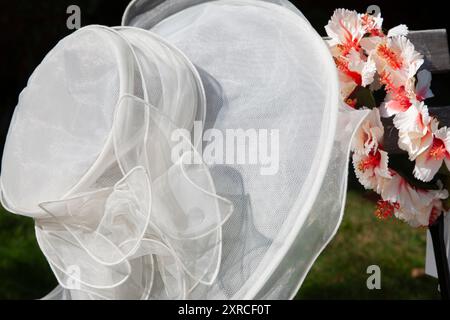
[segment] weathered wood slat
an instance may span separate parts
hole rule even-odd
[[[447,33],[445,29],[435,29],[433,30],[410,31],[408,37],[415,47],[417,51],[423,54],[425,61],[423,67],[433,73],[444,73],[450,71],[450,56],[447,37]]]
[[[393,118],[384,118],[382,120],[385,130],[384,143],[383,145],[384,149],[390,153],[394,154],[405,153],[398,148],[398,130],[394,127],[393,122]],[[450,106],[445,106],[443,107],[429,107],[429,114],[439,119],[440,126],[450,126]]]

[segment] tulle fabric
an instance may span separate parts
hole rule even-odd
[[[286,299],[294,296],[314,261],[335,233],[340,223],[345,199],[350,141],[354,130],[367,113],[340,106],[336,70],[326,45],[300,12],[289,1],[223,0],[150,1],[140,0],[131,3],[124,14],[123,27],[113,29],[99,26],[83,28],[61,42],[48,56],[64,57],[53,61],[47,57],[31,78],[19,101],[9,133],[2,164],[2,204],[13,212],[35,218],[36,237],[60,285],[44,299]],[[275,159],[256,150],[264,150],[264,143],[252,150],[249,140],[223,148],[225,156],[244,146],[261,157],[259,163],[214,163],[214,154],[207,152],[217,137],[226,136],[230,130],[261,130],[269,140],[279,137],[270,147]],[[176,146],[172,134],[179,131],[195,133],[196,120],[200,121],[201,136],[183,137],[184,150],[174,162],[172,152]],[[70,98],[50,89],[59,81],[58,90],[69,94]],[[44,129],[50,131],[41,138],[36,132]],[[54,75],[49,69],[64,70],[63,74]],[[32,98],[43,92],[43,102]],[[76,113],[64,111],[75,107]],[[103,95],[107,100],[94,100]],[[100,120],[105,126],[95,127]]]
[[[248,165],[210,165],[213,178],[219,193],[233,202],[235,210],[223,228],[223,257],[221,269],[215,282],[209,286],[198,285],[189,296],[195,299],[250,299],[259,298],[286,299],[294,296],[314,261],[335,233],[341,221],[345,199],[350,141],[354,130],[368,112],[359,112],[340,105],[336,94],[337,86],[335,67],[323,42],[300,12],[288,1],[245,1],[224,0],[214,1],[196,0],[182,1],[170,0],[159,2],[141,0],[131,2],[124,14],[123,24],[143,28],[156,33],[182,50],[198,69],[206,90],[207,112],[205,129],[212,128],[224,133],[231,128],[261,128],[280,129],[279,172],[272,176],[262,176],[259,171]]]
[[[229,217],[232,211],[232,205],[228,200],[217,196],[207,166],[183,164],[183,155],[178,163],[160,161],[155,171],[149,163],[148,151],[157,148],[163,158],[171,151],[170,134],[177,129],[165,115],[139,98],[125,96],[120,100],[113,127],[114,153],[123,176],[114,186],[87,193],[80,194],[72,198],[39,204],[52,218],[36,220],[36,233],[39,244],[62,287],[105,299],[139,299],[144,298],[185,299],[189,291],[199,283],[209,284],[217,274],[221,259],[221,226]],[[196,153],[192,144],[189,152]]]
[[[49,91],[55,81],[47,71],[47,64],[56,69],[65,68],[68,51],[73,55],[74,47],[84,48],[86,39],[97,43],[96,35],[101,34],[108,46],[100,53],[117,50],[116,62],[121,85],[117,90],[121,92],[117,102],[100,112],[105,119],[110,119],[110,133],[104,134],[103,144],[95,148],[94,140],[90,149],[97,151],[89,169],[82,175],[81,164],[70,160],[57,164],[75,166],[78,172],[67,172],[65,177],[55,176],[53,152],[59,153],[64,150],[45,150],[48,162],[35,163],[43,167],[48,179],[43,179],[41,171],[30,177],[32,181],[39,179],[44,189],[49,183],[55,192],[40,196],[23,194],[28,190],[14,185],[15,160],[22,166],[33,160],[34,150],[30,150],[19,159],[15,158],[17,150],[30,136],[25,127],[30,123],[44,123],[37,118],[46,111],[49,118],[53,114],[46,109],[59,109],[58,100],[47,97],[49,105],[32,104],[32,99],[19,102],[8,138],[8,147],[2,165],[2,203],[11,211],[35,218],[37,240],[62,289],[53,292],[64,292],[64,298],[85,299],[185,299],[190,291],[199,283],[208,284],[216,277],[221,259],[221,227],[232,213],[232,203],[217,195],[208,169],[201,161],[196,164],[185,161],[187,157],[201,159],[191,140],[187,138],[182,142],[185,147],[178,161],[173,161],[171,153],[175,144],[171,135],[178,130],[191,130],[195,119],[201,121],[205,118],[205,99],[202,85],[196,70],[183,54],[156,36],[140,29],[92,26],[78,31],[58,45],[48,56],[65,57],[58,60],[45,60],[35,72],[22,95],[36,96],[35,88],[45,87]],[[33,143],[42,149],[62,138],[55,134],[41,139],[35,135]],[[80,103],[80,118],[87,122],[99,120],[90,118],[90,109]],[[99,86],[83,78],[84,90],[94,95]],[[79,141],[78,135],[89,135],[91,131],[64,136],[63,140],[68,144]],[[54,123],[64,130],[67,117],[48,120],[49,131]],[[103,79],[105,86],[117,84],[115,78]],[[76,180],[75,187],[64,184],[67,177]],[[71,149],[81,156],[84,149],[74,145]],[[103,64],[103,59],[92,57],[92,64]],[[41,78],[50,78],[50,89]],[[74,80],[70,79],[60,86],[71,85]]]
[[[50,199],[59,199],[89,188],[98,181],[103,169],[110,166],[114,162],[112,154],[112,127],[114,112],[120,98],[125,95],[132,95],[143,99],[168,116],[177,127],[191,130],[194,120],[201,121],[205,116],[205,99],[202,84],[196,70],[181,52],[155,35],[136,28],[132,30],[123,27],[114,29],[98,26],[89,26],[81,29],[60,41],[35,70],[29,80],[27,86],[22,92],[10,126],[2,160],[2,201],[10,211],[34,217],[45,215],[37,204]]]

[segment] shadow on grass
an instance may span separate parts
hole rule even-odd
[[[423,275],[412,277],[412,269],[422,270],[424,266],[426,229],[413,229],[400,221],[379,221],[373,216],[374,202],[358,191],[349,191],[344,219],[336,237],[320,256],[307,277],[296,298],[303,299],[439,299],[436,279]],[[0,208],[0,299],[36,299],[42,297],[55,287],[56,281],[36,242],[32,219],[9,214]],[[378,265],[381,269],[381,290],[368,290],[366,284],[368,276],[366,270],[369,265]]]

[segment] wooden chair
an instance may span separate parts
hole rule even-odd
[[[408,37],[415,46],[416,50],[424,55],[425,61],[423,67],[428,70],[434,75],[439,74],[450,73],[450,56],[446,29],[437,29],[435,30],[429,30],[413,31],[409,33]],[[432,240],[439,282],[441,297],[445,300],[449,300],[450,296],[450,275],[444,239],[444,220],[442,215],[433,226],[429,227]],[[393,125],[392,118],[383,119],[385,130],[384,148],[391,154],[396,154],[404,152],[398,148],[398,131]],[[429,113],[435,116],[439,119],[440,125],[450,126],[450,105],[446,106],[429,106]],[[442,94],[436,90],[435,95]],[[442,93],[447,95],[448,91]],[[450,85],[447,90],[450,90]]]
[[[436,29],[432,30],[410,31],[408,37],[415,46],[416,50],[424,55],[424,64],[422,68],[429,70],[434,75],[450,73],[450,56],[446,29]],[[433,226],[429,227],[432,239],[439,281],[440,291],[442,299],[447,300],[450,298],[450,281],[448,261],[446,254],[444,238],[444,220],[442,215]],[[400,154],[405,152],[398,148],[398,130],[394,127],[392,118],[382,119],[385,129],[385,134],[383,147],[391,154]],[[429,106],[429,113],[435,116],[439,119],[440,125],[450,126],[450,105],[444,106],[431,106],[427,103]],[[449,95],[450,89],[450,85],[446,81],[443,87],[445,92],[434,91],[435,95]],[[448,89],[444,87],[448,85]]]

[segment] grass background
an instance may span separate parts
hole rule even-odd
[[[301,299],[440,299],[437,290],[437,280],[423,274],[425,261],[426,229],[415,229],[398,220],[379,220],[373,214],[375,203],[371,198],[369,193],[353,190],[348,192],[344,219],[336,236],[320,256],[312,268],[297,296]],[[381,290],[367,290],[366,281],[369,276],[366,271],[369,265],[378,265],[381,270]]]
[[[436,279],[420,274],[424,267],[426,229],[414,229],[397,220],[381,221],[374,217],[373,213],[375,204],[368,193],[356,188],[349,190],[344,219],[336,236],[318,259],[311,270],[297,296],[298,299],[439,299]],[[16,216],[0,209],[0,299],[34,299],[42,297],[55,287],[56,282],[46,261],[39,249],[35,239],[33,221],[27,218]],[[368,290],[366,286],[367,275],[366,270],[368,266],[374,264],[381,267],[381,290]],[[413,270],[420,276],[412,276]]]

